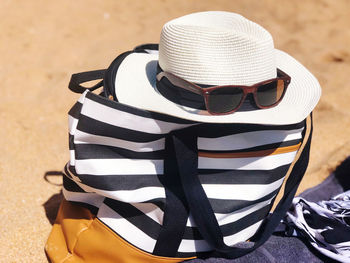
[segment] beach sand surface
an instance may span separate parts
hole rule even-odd
[[[109,0],[101,1],[93,0],[57,1],[37,0],[33,1],[15,0],[1,0],[0,5],[0,82],[0,233],[0,262],[47,262],[44,247],[61,198],[60,187],[61,178],[58,174],[69,158],[68,145],[67,112],[79,95],[71,93],[66,87],[72,73],[104,68],[120,53],[142,43],[157,43],[162,25],[169,20],[192,12],[210,10],[223,10],[236,12],[262,25],[273,34],[276,47],[289,53],[307,67],[319,79],[324,94],[314,112],[314,133],[309,167],[298,191],[319,184],[350,152],[350,15],[350,0],[329,1],[321,0],[290,1],[254,0],[179,0],[175,1],[163,0]],[[45,173],[49,182],[44,178]]]

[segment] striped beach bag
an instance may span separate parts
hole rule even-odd
[[[137,52],[146,52],[143,47],[121,54],[108,69],[76,74],[72,76],[69,89],[83,94],[69,112],[69,140],[70,160],[64,168],[63,189],[64,198],[45,248],[49,259],[53,262],[180,262],[197,258],[217,257],[236,258],[251,252],[267,240],[289,207],[308,164],[312,127],[311,115],[299,123],[287,125],[272,125],[229,123],[211,123],[197,122],[129,106],[117,101],[110,84],[122,60],[130,54]],[[96,79],[103,79],[92,88],[85,88],[79,84]],[[279,190],[284,193],[272,213],[272,207]],[[96,94],[92,90],[104,86],[103,93]]]

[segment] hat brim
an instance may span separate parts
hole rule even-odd
[[[282,101],[275,107],[268,109],[260,109],[235,113],[226,115],[208,115],[205,111],[189,108],[172,102],[160,94],[156,87],[156,76],[158,57],[158,53],[132,53],[125,58],[120,65],[117,72],[115,82],[115,86],[118,102],[145,110],[161,113],[192,121],[212,123],[242,123],[263,124],[280,125],[297,123],[305,119],[311,112],[317,104],[321,95],[321,90],[318,80],[305,67],[292,57],[285,52],[275,49],[276,66],[291,77],[291,82]]]

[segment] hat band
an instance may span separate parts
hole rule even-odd
[[[200,110],[206,110],[205,102],[203,96],[194,93],[178,87],[174,85],[166,78],[162,78],[160,81],[156,80],[156,87],[160,94],[167,99],[176,104],[187,107]],[[237,111],[237,112],[257,110],[258,109],[254,102],[252,94],[249,94],[245,100],[242,105]],[[215,85],[196,84],[204,89]],[[157,68],[157,75],[163,71],[158,63]]]

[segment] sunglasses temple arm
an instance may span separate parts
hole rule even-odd
[[[180,78],[170,73],[164,72],[160,72],[156,77],[159,82],[162,78],[162,77],[166,77],[171,83],[172,84],[176,86],[187,90],[200,95],[204,95],[203,94],[202,88],[198,86]]]

